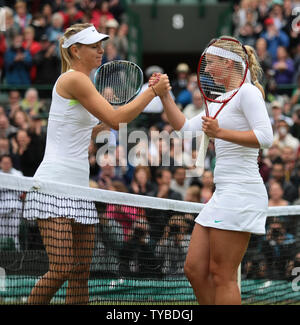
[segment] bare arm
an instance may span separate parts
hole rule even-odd
[[[62,76],[57,85],[57,91],[65,95],[62,97],[77,99],[90,113],[109,126],[115,129],[118,129],[120,123],[128,123],[138,116],[155,96],[153,89],[149,88],[134,100],[127,104],[116,109],[105,100],[105,98],[98,93],[91,80],[84,74],[78,71],[74,71]],[[161,80],[155,85],[156,94],[161,96],[170,90],[169,80],[168,80],[167,76],[162,76]]]
[[[168,120],[170,124],[176,131],[180,130],[183,126],[185,122],[186,119],[184,115],[177,106],[169,92],[166,96],[164,96],[160,97],[161,100],[164,107],[164,110],[167,116]]]

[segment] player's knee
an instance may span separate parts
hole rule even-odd
[[[232,281],[233,281],[233,277],[234,271],[230,269],[216,263],[211,263],[210,266],[210,274],[212,278],[215,285],[216,286],[220,286]]]

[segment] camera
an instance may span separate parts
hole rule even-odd
[[[170,228],[170,235],[175,235],[179,233],[180,232],[180,228],[179,225],[171,225]]]
[[[276,229],[276,228],[272,230],[272,238],[274,239],[278,239],[281,235],[282,237],[282,231],[280,229]]]

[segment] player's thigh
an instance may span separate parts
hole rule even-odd
[[[209,246],[209,233],[208,228],[202,226],[196,223],[193,230],[185,263],[185,272],[196,272],[200,276],[204,276],[202,277],[208,276],[209,268],[209,261],[210,257]]]
[[[226,278],[234,277],[245,253],[248,246],[249,241],[251,233],[246,232],[232,231],[226,230],[222,230],[214,228],[209,228],[209,238],[210,260],[210,272],[219,274]]]

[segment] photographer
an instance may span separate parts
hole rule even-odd
[[[184,217],[179,215],[173,215],[170,219],[167,225],[164,230],[164,233],[161,239],[158,243],[155,249],[155,254],[162,262],[162,272],[165,276],[178,277],[184,276],[183,268],[188,246],[189,240],[186,235],[189,228],[188,224]]]
[[[8,85],[27,85],[31,84],[30,74],[30,70],[32,65],[32,58],[30,52],[22,47],[23,36],[19,34],[14,36],[12,45],[5,53],[4,60],[5,64],[4,66],[5,76],[5,80]]]
[[[120,272],[122,276],[133,277],[141,277],[143,278],[157,276],[159,271],[158,263],[150,244],[149,224],[146,218],[141,217],[135,221],[132,227],[130,238],[124,245],[123,249],[120,253],[121,264],[120,265]]]
[[[275,218],[269,225],[267,230],[266,239],[262,245],[262,251],[264,255],[267,262],[269,274],[268,275],[270,279],[274,279],[278,280],[286,278],[285,277],[286,268],[290,260],[292,260],[295,252],[295,237],[291,234],[287,233],[283,223],[279,219]]]

